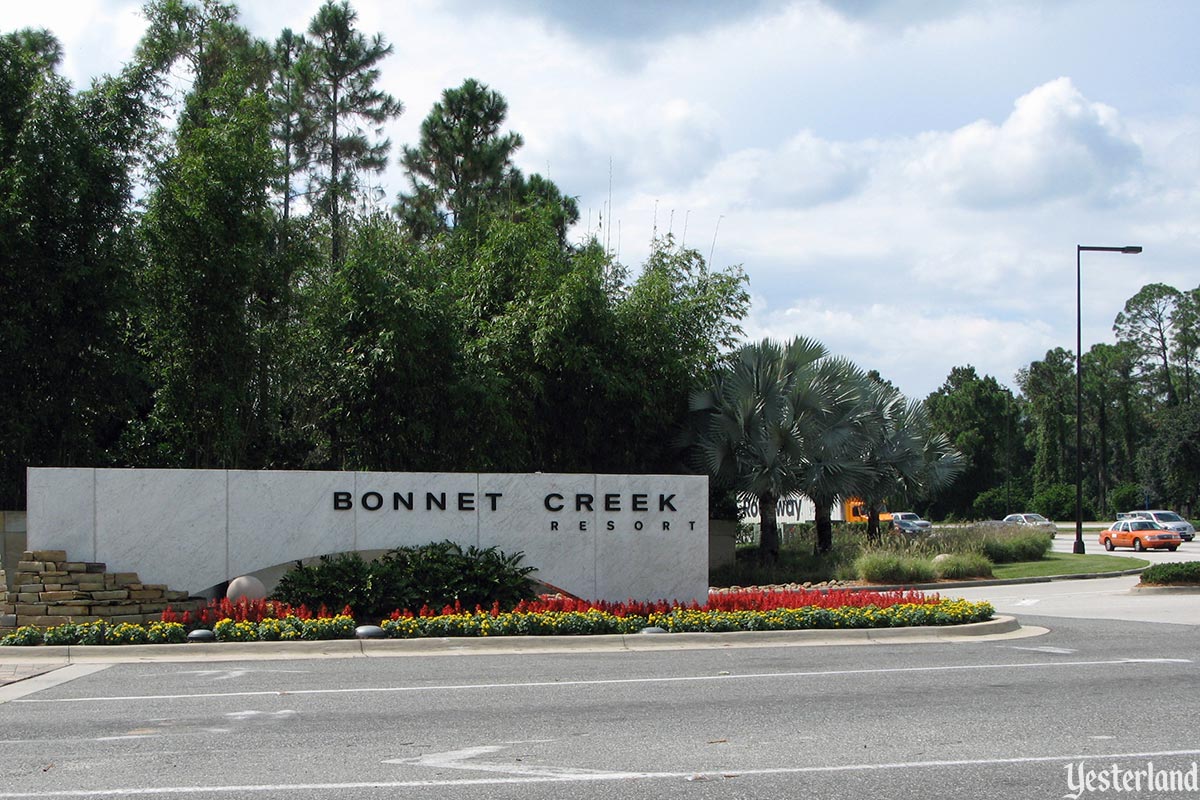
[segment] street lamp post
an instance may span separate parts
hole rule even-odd
[[[1081,255],[1082,251],[1105,252],[1115,252],[1129,254],[1137,254],[1142,252],[1142,246],[1127,246],[1117,247],[1077,245],[1077,330],[1076,353],[1076,493],[1075,516],[1076,529],[1073,553],[1078,554],[1085,554],[1085,547],[1082,535],[1082,361],[1081,326]]]

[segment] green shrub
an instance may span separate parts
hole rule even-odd
[[[1032,532],[1017,532],[997,531],[985,534],[981,540],[982,553],[994,564],[1000,564],[1041,560],[1052,546],[1052,538],[1048,533]]]
[[[992,576],[992,562],[986,557],[979,553],[959,553],[955,554],[949,554],[944,558],[934,562],[934,567],[939,577],[946,579],[957,579]]]
[[[505,610],[535,595],[527,575],[536,568],[522,565],[523,553],[506,554],[494,547],[483,549],[472,546],[465,549],[455,543],[447,541],[416,547],[396,548],[372,563],[365,562],[355,553],[321,557],[317,563],[306,565],[299,563],[282,577],[271,597],[295,606],[304,605],[314,610],[322,605],[331,610],[339,610],[348,604],[359,620],[377,621],[397,610],[419,611],[423,606],[436,610],[457,604],[465,609],[490,608],[495,603]]]
[[[331,610],[339,610],[348,605],[357,613],[374,613],[378,591],[373,587],[371,566],[356,553],[344,553],[336,555],[322,555],[316,563],[307,564],[297,561],[294,567],[283,575],[272,594],[272,598],[297,606],[304,605],[314,612],[323,606]]]
[[[1200,562],[1180,562],[1176,563],[1164,563],[1156,564],[1146,569],[1141,575],[1141,583],[1145,584],[1166,585],[1200,585]]]
[[[855,562],[856,571],[860,579],[872,583],[895,584],[906,584],[930,582],[936,579],[936,573],[930,560],[914,556],[907,556],[885,551],[864,552]]]

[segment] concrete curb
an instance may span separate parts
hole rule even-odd
[[[1188,585],[1151,585],[1137,584],[1128,591],[1132,594],[1161,595],[1193,595],[1200,594],[1200,586]]]
[[[816,646],[979,641],[983,637],[1021,637],[1040,634],[1044,629],[1024,629],[1014,616],[998,616],[989,621],[960,625],[899,628],[578,636],[510,636],[489,638],[467,637],[391,640],[341,640],[286,642],[241,642],[159,645],[5,647],[0,652],[0,664],[50,664],[237,661],[244,660],[298,660],[322,658],[383,657],[469,655],[509,655],[584,652],[635,652],[674,649],[713,649],[743,647]]]

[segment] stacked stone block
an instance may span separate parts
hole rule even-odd
[[[69,561],[65,550],[25,551],[16,566],[13,586],[0,606],[0,629],[31,625],[47,627],[73,622],[88,622],[102,620],[115,624],[125,622],[141,624],[160,620],[162,612],[169,606],[175,611],[197,611],[207,602],[199,598],[190,598],[187,592],[169,590],[165,585],[143,584],[136,573],[108,573],[104,563]]]

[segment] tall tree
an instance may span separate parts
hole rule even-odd
[[[1196,512],[1200,498],[1200,406],[1193,404],[1163,407],[1155,415],[1154,431],[1138,456],[1141,485],[1168,507],[1175,507],[1189,517]]]
[[[454,228],[473,232],[476,237],[481,233],[481,221],[498,212],[512,217],[532,208],[553,209],[551,218],[564,242],[567,228],[578,220],[578,208],[573,198],[567,197],[549,180],[535,173],[527,179],[513,163],[513,156],[524,142],[517,132],[501,132],[507,115],[507,103],[501,94],[475,79],[467,79],[460,87],[446,90],[422,123],[418,146],[405,148],[400,160],[408,175],[410,193],[400,195],[396,211],[414,237],[422,240]]]
[[[467,79],[459,88],[446,89],[421,124],[419,146],[404,148],[400,161],[407,172],[412,192],[401,196],[396,210],[412,231],[422,237],[457,226],[476,226],[483,207],[500,193],[512,187],[514,178],[513,154],[523,143],[522,137],[515,132],[500,133],[507,114],[507,103],[502,95],[474,79]]]
[[[1027,471],[1031,460],[1025,444],[1026,426],[1021,417],[1021,403],[992,376],[979,376],[974,367],[968,365],[953,368],[942,386],[925,399],[933,430],[945,432],[952,446],[963,455],[966,465],[953,490],[932,501],[932,512],[939,516],[952,515],[971,517],[975,499],[989,490],[1002,488]]]
[[[229,468],[262,464],[267,391],[255,385],[266,378],[257,330],[263,296],[279,293],[271,256],[275,227],[270,205],[270,187],[276,172],[269,132],[270,116],[265,89],[267,74],[261,67],[262,47],[253,42],[225,8],[166,6],[166,14],[181,10],[193,39],[181,41],[180,56],[192,61],[195,82],[185,99],[173,143],[155,171],[156,188],[150,193],[142,232],[147,262],[141,285],[147,299],[144,321],[147,353],[155,386],[154,405],[141,441],[154,453],[142,457],[153,463]]]
[[[1099,344],[1093,346],[1083,357],[1083,384],[1085,447],[1085,463],[1088,467],[1084,495],[1094,495],[1096,509],[1108,509],[1108,492],[1114,485],[1135,480],[1135,460],[1138,441],[1145,424],[1142,418],[1142,399],[1137,391],[1134,354],[1127,342],[1115,345]]]
[[[0,397],[0,503],[10,508],[23,506],[26,465],[102,464],[139,396],[136,363],[125,337],[133,301],[131,265],[135,262],[130,209],[132,182],[130,168],[148,122],[141,104],[126,101],[123,85],[116,79],[103,78],[79,95],[55,71],[63,50],[46,30],[0,34]]]
[[[382,125],[402,114],[403,104],[377,87],[380,74],[377,65],[394,50],[379,33],[370,39],[354,27],[358,17],[348,2],[327,1],[318,10],[308,29],[312,47],[305,75],[305,94],[315,122],[311,135],[307,136],[303,150],[313,169],[310,181],[310,197],[317,208],[327,215],[330,223],[332,265],[340,265],[343,257],[344,223],[342,217],[345,205],[352,202],[360,186],[360,173],[382,172],[387,164],[390,141],[382,136]]]
[[[1073,476],[1074,446],[1071,433],[1075,410],[1073,401],[1074,377],[1074,358],[1070,352],[1062,348],[1056,348],[1047,352],[1043,360],[1034,362],[1017,373],[1017,382],[1026,399],[1036,441],[1033,480],[1035,493],[1051,485],[1070,482]]]
[[[1181,292],[1171,318],[1173,334],[1172,356],[1178,365],[1180,376],[1178,389],[1182,403],[1187,404],[1194,402],[1199,391],[1197,371],[1200,367],[1200,286],[1187,292]]]
[[[290,221],[292,201],[297,195],[294,183],[295,177],[306,165],[300,161],[300,154],[313,132],[314,118],[305,102],[304,92],[309,62],[309,48],[307,39],[286,28],[276,40],[272,52],[272,80],[269,88],[270,106],[272,118],[272,136],[279,151],[278,190],[284,223]]]
[[[314,433],[313,466],[396,471],[466,468],[461,450],[478,431],[463,428],[491,421],[464,419],[464,393],[476,390],[461,378],[460,331],[452,312],[453,296],[442,279],[441,265],[432,255],[415,250],[401,234],[397,222],[377,213],[350,222],[345,261],[340,269],[305,283],[306,312],[301,323],[305,380],[298,390],[301,395],[299,424]]]
[[[1141,370],[1153,383],[1169,405],[1175,405],[1176,395],[1170,360],[1172,333],[1172,321],[1180,296],[1179,290],[1164,284],[1156,283],[1144,286],[1131,298],[1127,301],[1122,312],[1117,314],[1113,327],[1119,341],[1128,342],[1137,353]]]

